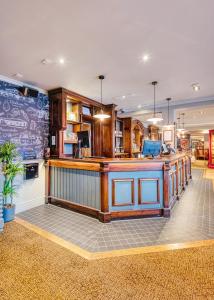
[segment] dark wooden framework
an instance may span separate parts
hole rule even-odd
[[[64,140],[63,133],[67,127],[66,102],[67,99],[71,100],[79,105],[79,122],[73,122],[78,129],[78,131],[81,130],[81,124],[84,122],[90,122],[92,125],[92,148],[93,150],[92,155],[97,156],[114,157],[115,149],[115,141],[114,137],[115,131],[115,109],[116,105],[112,104],[104,105],[96,101],[69,90],[62,88],[56,88],[58,89],[50,90],[48,93],[50,101],[50,150],[52,158],[63,158],[67,156],[64,153]],[[112,117],[102,121],[94,118],[93,115],[101,109],[101,108]],[[92,116],[84,115],[82,111],[82,106],[89,107],[92,113]],[[51,142],[53,136],[55,140],[55,146]]]
[[[191,160],[190,156],[184,154],[182,155],[175,155],[168,159],[165,157],[162,159],[150,162],[146,159],[145,164],[142,160],[134,159],[127,160],[107,159],[89,159],[84,161],[80,160],[70,160],[66,159],[56,160],[50,160],[46,162],[46,203],[51,203],[75,210],[79,212],[91,215],[103,222],[108,222],[116,218],[159,216],[169,217],[172,209],[177,200],[178,200],[189,181],[192,177],[191,170]],[[109,198],[108,192],[109,190],[108,181],[108,173],[111,172],[128,171],[132,172],[137,171],[152,171],[150,170],[159,171],[163,171],[163,208],[159,209],[140,209],[113,211],[109,211],[108,197]],[[50,189],[51,167],[58,167],[93,171],[100,172],[100,193],[101,197],[100,210],[70,202],[63,199],[59,199],[50,195]],[[178,176],[181,176],[182,180],[182,190],[180,191],[177,184],[174,186],[175,194],[172,198],[170,192],[170,174],[172,173],[172,167],[176,167],[173,172],[176,177],[176,182],[178,182]],[[155,180],[158,178],[150,179],[148,180]],[[156,184],[160,185],[159,180]],[[131,178],[125,178],[130,181]],[[160,193],[157,198],[160,199]],[[141,201],[142,205],[146,203]]]
[[[123,140],[124,146],[124,152],[129,154],[129,157],[133,157],[137,154],[141,153],[142,152],[142,148],[144,135],[144,127],[142,123],[138,120],[134,119],[130,117],[126,117],[128,118],[122,118],[124,125],[124,142]],[[139,133],[139,140],[138,147],[139,145],[139,150],[135,151],[133,148],[133,139],[132,135],[133,135],[136,129],[138,129]]]

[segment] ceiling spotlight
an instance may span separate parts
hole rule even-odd
[[[15,73],[13,76],[20,79],[21,78],[24,76],[20,73]]]
[[[46,58],[44,59],[43,60],[42,58],[41,63],[45,65],[51,64],[52,61],[50,59]]]
[[[197,83],[193,83],[192,86],[193,90],[196,92],[200,90],[200,85]]]
[[[151,57],[147,54],[144,54],[142,57],[142,61],[145,62],[147,62],[150,58]]]
[[[60,58],[59,61],[59,62],[62,66],[65,62],[64,58]]]
[[[142,106],[140,103],[137,107],[140,109]]]
[[[127,97],[124,95],[123,94],[122,99],[125,99]]]

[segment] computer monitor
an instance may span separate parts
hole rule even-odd
[[[78,141],[80,142],[80,147],[83,148],[90,148],[90,144],[89,133],[88,131],[81,131],[77,132]]]
[[[160,154],[161,150],[161,146],[162,142],[161,141],[145,140],[144,139],[143,150],[142,154],[145,156],[153,156],[151,157],[158,156]]]

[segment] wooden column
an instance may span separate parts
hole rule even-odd
[[[182,162],[182,189],[185,190],[185,160],[183,157]]]
[[[170,217],[170,203],[169,186],[170,182],[169,181],[170,177],[169,175],[170,169],[171,169],[169,164],[167,162],[163,167],[164,177],[163,188],[164,192],[163,203],[163,216],[166,217]]]
[[[108,194],[108,165],[103,164],[102,167],[101,174],[100,172],[101,179],[101,183],[100,181],[101,187],[101,211],[99,214],[99,220],[103,222],[109,222],[111,219],[109,211]]]
[[[50,178],[51,174],[50,169],[51,168],[48,161],[45,164],[45,202],[46,204],[50,203]]]
[[[178,201],[179,199],[179,186],[178,182],[179,174],[179,161],[176,161],[175,165],[176,171],[176,193],[177,197],[176,197]]]
[[[188,156],[188,160],[189,170],[189,179],[192,179],[192,171],[191,162],[191,158],[192,157]]]
[[[185,157],[185,184],[188,185],[188,162],[189,164],[187,157]]]

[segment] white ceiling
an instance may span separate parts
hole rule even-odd
[[[185,128],[192,132],[196,131],[204,133],[206,131],[214,128],[214,106],[209,106],[207,107],[200,107],[184,109],[180,109],[176,110],[175,115],[175,120],[180,117],[181,123],[183,123],[183,116],[180,114],[184,113],[184,120]]]
[[[187,99],[208,97],[214,95],[214,0],[163,0],[159,1],[139,0],[92,0],[88,1],[78,0],[36,0],[21,0],[17,1],[1,0],[0,21],[0,58],[1,74],[10,77],[17,72],[23,74],[22,80],[45,89],[49,89],[61,86],[75,91],[92,98],[99,99],[100,85],[96,76],[100,74],[107,75],[103,85],[104,103],[117,103],[120,108],[127,108],[136,109],[139,104],[147,105],[153,101],[153,89],[149,83],[154,80],[159,80],[157,91],[157,102],[161,102],[167,97],[172,97],[175,101]],[[42,65],[40,60],[47,58],[55,62],[60,57],[65,58],[66,62],[64,66],[53,63],[49,65]],[[200,92],[193,92],[190,85],[195,82],[199,82],[201,87]],[[146,63],[141,62],[140,57],[147,52],[152,58]],[[125,99],[121,99],[123,95],[127,95]]]

